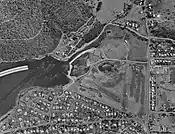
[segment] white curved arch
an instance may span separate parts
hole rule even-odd
[[[26,65],[24,66],[22,66],[13,68],[0,72],[0,77],[2,77],[6,75],[7,75],[18,72],[28,70],[28,66]]]

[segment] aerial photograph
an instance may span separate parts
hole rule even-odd
[[[175,0],[0,0],[0,134],[175,134]]]

